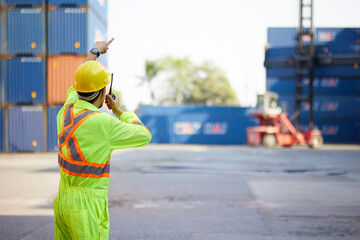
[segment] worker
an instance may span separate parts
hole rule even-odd
[[[60,179],[58,195],[54,202],[54,227],[55,239],[87,239],[108,239],[109,233],[108,194],[110,166],[110,156],[113,150],[147,145],[151,140],[151,134],[139,119],[135,113],[122,111],[119,104],[119,97],[114,94],[113,97],[106,93],[106,87],[110,82],[111,76],[96,59],[102,54],[106,53],[110,44],[114,39],[107,42],[96,42],[86,59],[76,70],[73,85],[67,92],[66,102],[57,115],[58,143],[59,148],[58,155],[58,163],[60,170]],[[100,113],[98,108],[102,107],[105,100],[108,106],[118,118],[106,113]]]

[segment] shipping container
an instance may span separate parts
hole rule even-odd
[[[223,116],[249,116],[251,109],[249,108],[238,107],[224,106],[216,106],[208,107],[204,106],[188,105],[183,106],[173,106],[169,107],[155,106],[145,106],[141,107],[139,111],[139,115],[144,116],[142,115],[161,116],[174,116],[186,114],[199,114],[216,115],[220,113]]]
[[[19,103],[44,103],[45,101],[46,90],[45,87],[45,62],[44,58],[38,57],[13,57],[15,58],[6,59],[5,62],[6,66],[5,91],[5,101],[12,104]]]
[[[2,108],[0,108],[0,152],[3,152],[4,148],[4,140],[3,142],[4,138],[4,109]]]
[[[49,106],[48,108],[47,115],[47,119],[48,127],[47,125],[48,141],[48,151],[51,152],[57,152],[58,150],[58,141],[57,122],[57,115],[63,105],[58,105],[54,106]]]
[[[107,28],[96,16],[91,10],[84,8],[57,8],[49,10],[48,35],[48,49],[50,55],[67,54],[88,54],[90,50],[96,41],[105,41],[106,39]],[[106,54],[100,56],[99,60],[105,65],[107,64]]]
[[[315,45],[330,43],[347,43],[352,44],[360,42],[360,28],[315,28]],[[297,28],[268,28],[267,37],[268,35],[267,41],[270,48],[277,47],[295,47],[297,44]],[[304,37],[305,44],[307,40],[310,41],[310,39],[305,36]]]
[[[359,68],[356,64],[354,65],[337,65],[319,66],[315,67],[314,72],[315,77],[323,78],[324,77],[331,77],[356,78],[360,78],[360,66]],[[294,79],[296,75],[296,69],[293,67],[278,67],[274,68],[267,68],[266,71],[266,77],[269,78],[290,78]]]
[[[318,119],[326,119],[330,118],[337,119],[360,119],[360,96],[349,97],[329,96],[315,96],[314,98],[313,105],[314,117]],[[294,96],[279,96],[279,105],[283,111],[288,112],[291,116],[295,111],[295,103]],[[308,119],[309,109],[309,103],[302,102],[302,108],[301,117]]]
[[[108,0],[48,0],[48,4],[51,6],[80,6],[89,5],[94,12],[98,17],[100,19],[105,23],[103,24],[107,24],[107,5]]]
[[[21,7],[28,6],[38,6],[45,5],[45,0],[4,0],[4,5],[11,6]]]
[[[330,119],[319,120],[315,119],[314,123],[316,128],[322,131],[322,135],[325,143],[351,143],[360,144],[360,119],[356,120]],[[308,124],[308,120],[302,120],[301,122],[303,130],[307,129]]]
[[[44,129],[43,112],[43,108],[39,106],[16,106],[18,107],[9,108],[8,119],[8,129],[9,133],[8,138],[8,147],[9,152],[39,152],[44,151]]]
[[[334,43],[322,44],[316,46],[316,56],[320,58],[323,57],[327,57],[346,56],[350,56],[352,55],[357,56],[360,52],[360,42],[356,44],[345,43],[347,44],[338,43]],[[287,60],[290,58],[295,58],[297,52],[297,48],[293,47],[280,47],[276,48],[270,48],[265,51],[265,62],[270,63],[274,62]]]
[[[347,95],[347,96],[351,95],[360,96],[360,79],[333,78],[316,78],[313,80],[314,92],[317,95],[331,95],[335,96],[340,95]],[[279,94],[295,94],[295,82],[293,79],[271,78],[266,78],[266,89],[269,91],[275,92]],[[303,93],[308,93],[309,79],[303,79],[302,83],[303,89]]]
[[[2,72],[3,68],[3,61],[0,57],[0,104],[2,104],[4,102],[5,98],[5,89],[4,84],[5,86],[5,81],[4,81]]]
[[[75,73],[80,64],[84,62],[87,56],[63,55],[58,56],[52,56],[48,57],[47,72],[47,97],[48,103],[54,105],[61,104],[65,103],[67,90],[71,87],[73,82]]]
[[[45,54],[45,10],[40,8],[13,8],[5,11],[6,15],[6,54]]]
[[[159,107],[145,106],[140,109],[140,118],[149,129],[152,134],[152,143],[170,143],[203,144],[246,144],[246,127],[257,125],[257,120],[249,116],[250,108],[222,107],[204,107],[194,106],[172,107]]]

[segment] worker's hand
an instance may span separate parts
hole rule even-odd
[[[108,42],[102,41],[98,41],[94,44],[93,48],[97,48],[99,50],[100,54],[102,54],[106,53],[109,48],[109,46],[112,42],[114,39],[115,38],[111,38]]]
[[[113,97],[114,95],[114,100],[110,94],[107,94],[106,97],[106,103],[109,109],[111,109],[114,114],[120,118],[120,117],[123,112],[120,107],[119,99],[118,96],[112,93]]]

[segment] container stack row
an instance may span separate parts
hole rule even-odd
[[[188,106],[171,107],[147,106],[143,106],[139,111],[140,118],[152,134],[152,143],[165,143],[188,144],[246,144],[246,127],[257,126],[257,119],[249,116],[251,108],[231,107],[210,107]]]
[[[85,59],[91,46],[97,41],[106,41],[107,25],[107,0],[5,0],[0,1],[2,5],[1,18],[1,56],[0,129],[1,138],[0,151],[19,152],[48,151],[56,150],[57,141],[56,124],[56,111],[65,101],[67,89],[71,86],[76,69]],[[107,63],[106,56],[102,55],[100,60],[106,67]]]
[[[360,143],[360,55],[360,28],[317,28],[315,31],[315,56],[314,79],[313,84],[314,94],[313,109],[315,126],[322,131],[325,142],[332,143]],[[278,93],[280,106],[291,115],[295,112],[295,87],[296,69],[294,65],[295,61],[297,40],[297,28],[268,28],[268,45],[265,54],[266,78],[266,90]],[[308,126],[309,112],[309,103],[303,103],[300,117],[303,129]],[[305,78],[302,81],[303,93],[308,94],[309,79]]]

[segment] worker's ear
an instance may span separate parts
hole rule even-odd
[[[104,96],[106,96],[106,88],[105,86],[102,90],[103,97]]]

